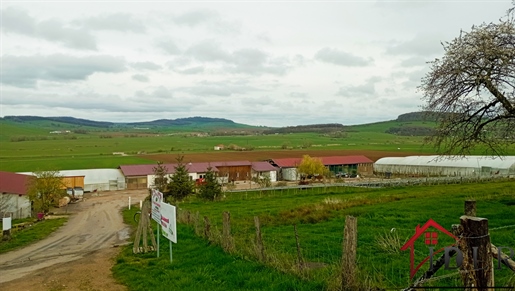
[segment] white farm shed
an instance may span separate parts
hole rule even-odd
[[[66,177],[71,177],[84,176],[84,192],[91,192],[96,190],[100,191],[104,191],[121,190],[126,188],[125,183],[125,178],[122,172],[118,169],[84,169],[80,170],[65,170],[59,171],[59,175]],[[35,173],[30,172],[24,172],[20,174],[33,175]]]
[[[387,157],[377,160],[374,164],[374,173],[381,174],[389,173],[393,174],[427,176],[473,176],[504,175],[515,175],[515,156],[506,156],[502,157],[492,156],[465,156],[461,157],[439,156],[418,156],[396,157]]]

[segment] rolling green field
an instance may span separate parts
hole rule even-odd
[[[186,211],[208,217],[213,231],[219,234],[222,228],[222,213],[227,210],[231,216],[231,229],[235,244],[235,252],[231,254],[217,254],[218,258],[212,257],[211,252],[221,252],[218,239],[208,241],[192,237],[195,223],[187,225],[181,224],[178,231],[178,243],[173,245],[174,261],[171,265],[168,260],[168,242],[161,243],[162,258],[158,259],[151,255],[132,255],[129,247],[121,253],[114,268],[115,276],[129,286],[129,290],[143,290],[146,282],[158,290],[165,290],[168,285],[175,286],[176,272],[190,271],[197,285],[181,285],[180,290],[193,290],[202,284],[217,286],[238,286],[248,270],[255,267],[258,261],[253,245],[255,235],[254,216],[260,217],[265,251],[268,259],[261,264],[259,277],[275,277],[278,271],[309,281],[305,288],[290,287],[290,290],[336,290],[338,286],[341,260],[344,222],[347,215],[356,216],[358,223],[358,244],[357,253],[360,285],[365,289],[374,288],[401,289],[409,286],[409,251],[399,251],[400,247],[413,235],[418,224],[423,225],[431,218],[447,229],[453,224],[459,224],[463,209],[464,200],[473,199],[477,200],[478,216],[488,218],[492,243],[498,246],[509,246],[515,249],[515,184],[513,180],[501,182],[488,182],[473,184],[407,187],[383,189],[370,189],[349,187],[263,192],[229,193],[222,202],[203,202],[193,198],[178,205],[179,213]],[[460,286],[461,280],[454,270],[441,270],[434,275],[439,279],[429,282],[424,286]],[[513,286],[514,273],[505,267],[495,271],[496,286]],[[293,224],[297,225],[302,257],[307,264],[315,267],[302,271],[296,267],[297,253]],[[272,282],[260,281],[262,285],[242,285],[242,290],[284,290]],[[234,264],[241,259],[249,261],[247,267],[237,274],[231,271],[217,272],[228,264]],[[428,248],[422,242],[416,245],[416,260],[420,260],[428,255]],[[438,238],[440,244],[445,245],[451,242],[442,235]],[[162,282],[158,283],[153,279],[159,276]],[[196,226],[202,229],[203,219]],[[207,254],[198,258],[198,252]],[[427,265],[421,270],[427,270]]]
[[[416,125],[427,126],[424,122],[401,122],[393,121],[349,127],[343,137],[333,137],[329,134],[315,133],[299,133],[289,134],[209,136],[191,132],[179,132],[176,127],[145,130],[136,130],[132,128],[111,128],[107,129],[86,127],[53,122],[18,123],[0,119],[0,170],[9,171],[60,170],[100,168],[115,168],[123,164],[132,164],[153,163],[145,156],[149,154],[167,154],[176,155],[188,153],[205,153],[214,152],[213,147],[219,144],[238,147],[253,151],[288,150],[308,149],[313,150],[374,150],[397,151],[426,154],[432,153],[432,148],[422,145],[423,137],[401,136],[385,133],[388,128]],[[50,134],[56,130],[71,130],[66,134]],[[112,154],[123,152],[125,156],[114,155]]]

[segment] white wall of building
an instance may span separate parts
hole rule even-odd
[[[294,181],[298,180],[297,169],[295,168],[283,168],[282,171],[282,179],[288,181]]]
[[[126,189],[125,181],[125,177],[120,169],[84,169],[80,170],[67,170],[59,171],[59,174],[64,177],[69,176],[84,176],[84,192],[90,192],[96,190],[100,191],[121,190]],[[22,174],[31,175],[35,175],[31,172],[23,172]]]
[[[498,175],[511,175],[515,174],[515,156],[502,157],[476,156],[455,157],[425,156],[409,156],[407,157],[388,157],[379,159],[374,165],[374,172],[379,173],[406,174],[437,176],[475,176]]]
[[[252,176],[253,178],[261,176],[267,176],[269,177],[271,182],[276,182],[277,180],[277,172],[275,171],[257,172],[253,171],[252,174]]]
[[[0,194],[0,213],[11,213],[13,219],[17,219],[29,217],[31,216],[31,205],[27,195],[11,194],[5,193],[7,194]]]

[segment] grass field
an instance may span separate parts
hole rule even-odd
[[[201,162],[232,160],[261,160],[280,157],[300,157],[304,154],[315,156],[339,155],[351,153],[356,154],[366,154],[375,152],[371,158],[375,162],[379,157],[434,154],[434,150],[431,146],[423,144],[423,136],[401,136],[385,132],[392,127],[407,127],[411,126],[430,127],[434,124],[417,121],[409,122],[388,121],[347,127],[343,136],[335,137],[329,134],[315,133],[297,133],[287,134],[208,136],[194,131],[195,127],[180,128],[172,127],[152,128],[148,130],[142,130],[124,127],[120,128],[99,128],[79,126],[56,122],[39,121],[20,123],[0,119],[0,170],[18,172],[40,170],[62,170],[104,168],[115,168],[124,164],[138,164],[153,163],[157,160],[173,162],[178,155],[184,155],[188,161]],[[221,144],[246,149],[246,151],[227,150],[222,152],[214,151],[214,146]],[[66,134],[50,134],[57,130],[71,130]],[[515,154],[515,145],[508,153]],[[117,156],[112,153],[124,153],[125,156]]]
[[[208,217],[212,224],[211,229],[221,231],[222,225],[222,211],[228,211],[231,215],[231,228],[237,251],[229,258],[222,260],[249,260],[249,266],[256,266],[257,260],[253,246],[255,232],[253,217],[258,216],[261,221],[265,249],[269,259],[260,267],[268,273],[276,274],[266,268],[271,267],[287,274],[295,275],[314,284],[301,290],[335,289],[338,284],[338,277],[342,252],[342,236],[345,217],[349,214],[358,218],[358,264],[362,286],[399,289],[409,286],[409,251],[401,252],[399,247],[413,235],[417,224],[423,225],[430,217],[449,230],[452,224],[458,224],[465,199],[477,199],[478,216],[488,218],[492,243],[515,248],[515,186],[514,180],[501,182],[489,182],[473,184],[407,187],[384,189],[370,189],[349,187],[306,190],[288,190],[269,192],[228,193],[223,201],[208,203],[192,199],[178,205],[181,212],[186,211]],[[130,290],[137,290],[151,278],[140,277],[132,282],[124,276],[131,276],[128,270],[153,273],[160,269],[169,274],[182,267],[198,272],[204,269],[203,275],[191,275],[204,283],[216,285],[220,282],[234,286],[224,280],[241,280],[241,275],[224,276],[216,272],[220,267],[218,260],[206,255],[204,259],[192,258],[184,249],[210,252],[218,248],[192,236],[193,226],[180,225],[177,243],[174,247],[174,259],[177,263],[165,264],[166,258],[158,262],[149,255],[133,255],[127,250],[119,257],[115,269],[118,278],[128,285]],[[302,255],[306,262],[321,267],[299,272],[295,265],[297,253],[293,224],[297,225]],[[450,270],[440,270],[435,276],[440,277],[450,275],[450,277],[435,281],[426,286],[460,285],[460,279]],[[495,271],[496,286],[504,286],[513,280],[513,273],[505,268]],[[416,258],[420,260],[428,254],[427,247],[422,243],[417,246]],[[271,282],[269,288],[265,285],[243,288],[247,290],[281,290]],[[165,257],[168,246],[165,242],[161,248]],[[442,236],[439,243],[445,244],[450,242]],[[158,289],[165,289],[165,284],[154,286]]]

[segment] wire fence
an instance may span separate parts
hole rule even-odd
[[[319,188],[336,187],[357,187],[376,188],[399,187],[425,185],[429,186],[434,185],[467,184],[471,183],[497,181],[508,181],[515,180],[515,175],[492,175],[494,176],[446,177],[429,177],[395,178],[390,179],[382,178],[364,178],[357,180],[343,182],[333,182],[321,183],[319,182],[306,185],[294,185],[274,187],[228,190],[225,192],[232,193],[255,191],[278,191],[299,190],[315,189]]]

